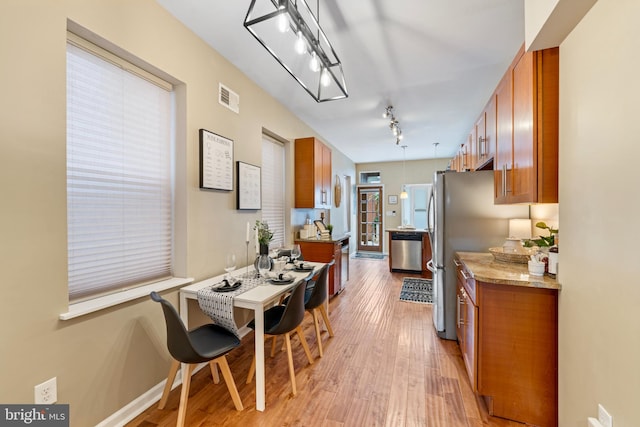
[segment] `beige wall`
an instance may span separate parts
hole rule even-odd
[[[432,159],[428,160],[406,160],[406,168],[402,161],[396,162],[362,163],[356,165],[356,180],[358,180],[360,172],[371,171],[379,171],[381,174],[381,180],[384,187],[383,221],[383,230],[390,228],[395,228],[401,225],[401,205],[399,197],[403,184],[419,184],[432,183],[433,179],[433,175],[435,171],[446,169],[450,159]],[[387,233],[383,233],[383,252],[388,253],[388,237]],[[398,205],[390,205],[388,202],[388,195],[394,195],[398,196]],[[396,210],[396,216],[387,216],[386,213],[391,210]],[[353,239],[357,239],[357,233],[353,232]],[[355,185],[361,183],[354,181]],[[357,244],[357,240],[354,240],[354,244]]]
[[[525,46],[527,51],[544,49],[558,46],[567,36],[597,0],[525,0]]]
[[[58,402],[70,404],[72,426],[95,425],[163,380],[170,363],[164,341],[164,325],[160,308],[145,298],[69,321],[58,321],[58,315],[67,311],[65,131],[65,49],[67,18],[164,72],[179,83],[178,181],[177,194],[179,198],[178,243],[184,255],[178,260],[182,273],[199,279],[223,272],[222,255],[228,248],[243,255],[245,223],[259,218],[259,212],[235,211],[235,193],[199,191],[198,186],[198,128],[205,128],[235,140],[235,160],[261,165],[261,135],[263,127],[286,139],[318,135],[245,77],[152,0],[104,0],[84,1],[6,0],[0,5],[0,76],[5,85],[0,102],[0,194],[2,198],[0,261],[3,278],[1,285],[0,363],[0,403],[33,403],[35,385],[56,375],[58,382]],[[220,81],[241,95],[241,115],[237,115],[219,105],[215,96]],[[332,155],[342,174],[354,174],[355,165],[335,149]],[[287,201],[292,204],[293,175],[288,176]],[[165,293],[172,302],[177,304],[177,291]]]
[[[559,278],[563,286],[560,302],[560,374],[559,381],[560,427],[583,427],[588,416],[597,416],[597,404],[601,403],[614,417],[614,426],[637,426],[640,422],[640,368],[640,318],[638,314],[640,264],[638,263],[640,232],[637,226],[640,201],[638,169],[634,160],[640,157],[640,142],[636,126],[640,110],[637,101],[640,97],[638,42],[640,38],[640,3],[636,0],[599,0],[560,46],[560,207],[561,238],[559,260]]]

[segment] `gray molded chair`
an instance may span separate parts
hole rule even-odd
[[[313,364],[313,359],[302,330],[301,325],[305,312],[304,303],[305,281],[295,287],[286,304],[273,306],[264,312],[264,325],[265,335],[273,338],[271,354],[273,358],[275,351],[275,341],[277,336],[284,335],[288,356],[289,370],[292,389],[292,394],[296,396],[297,392],[290,338],[290,334],[295,331],[297,334],[310,364]],[[255,372],[256,359],[254,355],[246,383],[249,384],[252,380]],[[255,322],[253,319],[247,326],[255,330]]]
[[[305,310],[310,312],[313,318],[317,341],[318,344],[319,356],[323,358],[323,349],[319,323],[318,312],[319,311],[323,318],[326,327],[330,337],[335,336],[325,307],[325,301],[327,300],[328,290],[328,277],[329,265],[326,265],[321,268],[316,277],[318,278],[312,286],[307,285],[305,297]]]
[[[285,256],[290,258],[291,256],[291,249],[280,249],[278,252],[278,258]],[[298,263],[300,261],[304,261],[302,253],[297,259]]]
[[[207,324],[188,332],[173,305],[161,297],[155,292],[151,292],[150,296],[152,300],[161,304],[165,318],[167,334],[167,345],[169,352],[174,359],[170,368],[166,384],[159,405],[159,409],[164,409],[176,375],[181,363],[187,364],[186,376],[184,374],[178,413],[177,426],[183,427],[186,416],[187,402],[189,394],[190,381],[193,370],[199,363],[208,362],[213,376],[217,378],[216,363],[219,365],[226,384],[235,406],[238,411],[243,411],[243,406],[226,359],[226,354],[241,344],[240,340],[232,333],[219,325]]]

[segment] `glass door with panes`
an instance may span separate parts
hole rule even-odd
[[[383,198],[381,186],[374,186],[370,187],[358,187],[358,251],[364,251],[381,252],[382,248],[383,229],[382,218],[382,206],[381,202]]]

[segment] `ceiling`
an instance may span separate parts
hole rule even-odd
[[[242,25],[251,1],[156,0],[167,10],[317,132],[324,139],[357,163],[403,160],[403,153],[382,114],[390,103],[404,135],[400,145],[406,145],[406,159],[451,158],[468,135],[473,124],[524,40],[524,0],[378,0],[320,0],[320,24],[342,62],[349,95],[347,99],[316,103]],[[308,0],[314,11],[317,3]]]

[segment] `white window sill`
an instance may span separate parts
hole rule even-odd
[[[193,282],[194,278],[172,278],[166,280],[138,287],[108,295],[85,301],[69,305],[69,311],[59,315],[59,320],[69,320],[126,302],[149,295],[153,291],[161,291],[180,286],[183,286]]]

